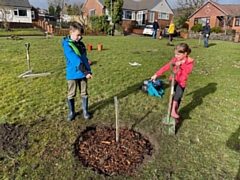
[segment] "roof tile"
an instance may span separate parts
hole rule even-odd
[[[32,7],[29,2],[28,0],[6,0],[6,5],[10,6],[19,7],[26,7],[31,8]]]

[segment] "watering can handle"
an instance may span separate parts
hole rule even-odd
[[[26,50],[29,50],[30,46],[30,43],[25,43]]]

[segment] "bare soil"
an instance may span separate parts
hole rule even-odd
[[[87,127],[87,129],[80,134],[76,141],[74,150],[78,161],[86,167],[88,167],[97,172],[104,175],[109,176],[121,175],[130,176],[134,176],[139,169],[144,163],[148,159],[153,155],[154,147],[150,142],[148,137],[144,136],[140,133],[126,128],[119,129],[119,140],[120,141],[116,142],[116,131],[114,128],[104,127]],[[4,161],[6,157],[14,158],[20,155],[22,151],[27,150],[28,148],[28,132],[26,127],[22,125],[10,124],[6,123],[4,124],[0,124],[0,161]]]
[[[75,149],[77,157],[84,166],[89,167],[94,170],[101,174],[109,176],[121,175],[134,176],[138,169],[143,164],[144,160],[149,158],[153,154],[154,146],[150,142],[148,138],[135,131],[127,129],[119,129],[119,140],[120,141],[116,142],[116,130],[112,128],[106,127],[88,127],[85,131],[81,133],[75,144]]]
[[[22,125],[10,124],[6,123],[4,124],[0,124],[0,152],[4,154],[3,155],[7,156],[12,157],[12,158],[17,156],[20,155],[20,154],[22,150],[26,150],[28,147],[28,132],[26,131],[26,127]],[[4,159],[2,158],[1,158],[2,160]]]

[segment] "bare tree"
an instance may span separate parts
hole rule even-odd
[[[57,6],[61,7],[61,9],[64,9],[62,8],[66,5],[64,4],[68,2],[68,0],[47,0],[48,4],[48,6],[52,5],[55,9]]]
[[[189,16],[203,6],[208,0],[177,0],[177,4],[178,8],[176,9],[177,11],[178,16],[174,17],[175,24],[179,25],[177,26],[181,26],[183,25],[185,21],[187,21]],[[218,0],[211,0],[214,2],[218,2]]]
[[[194,12],[200,8],[205,2],[205,0],[177,0],[177,7],[175,14],[177,14],[178,15],[174,16],[174,22],[177,28],[181,28],[184,27],[185,22],[187,21],[189,16]]]
[[[85,28],[87,25],[87,21],[88,17],[86,16],[87,12],[86,6],[84,9],[83,5],[85,4],[80,4],[74,3],[71,9],[68,9],[68,14],[73,16],[73,19],[77,21],[83,25]]]
[[[227,34],[227,30],[228,30],[230,25],[232,25],[233,21],[234,18],[240,15],[239,11],[237,9],[234,13],[233,11],[230,15],[227,15],[219,17],[222,21],[223,19],[223,26],[225,36]],[[212,1],[218,3],[218,0],[214,0]]]
[[[195,11],[199,9],[205,2],[205,0],[177,0],[178,5],[184,9],[192,9],[190,10]]]
[[[234,18],[235,18],[240,15],[239,11],[236,10],[235,12],[232,12],[232,14],[219,17],[223,20],[224,26],[223,24],[224,34],[227,34],[227,30],[229,29],[229,26],[231,26],[233,22]]]
[[[6,1],[8,0],[0,0],[0,19],[2,23],[2,28],[7,29],[9,29],[10,22],[12,21],[13,15],[13,11],[12,13],[13,8],[7,5]]]
[[[194,12],[200,8],[207,0],[177,0],[177,3],[179,7],[179,11],[178,13],[182,15],[180,16],[183,16],[185,20]],[[232,23],[233,19],[237,16],[239,16],[239,11],[235,11],[237,12],[232,12],[232,14],[231,15],[227,15],[219,17],[223,22],[223,28],[225,32],[225,34],[227,34],[227,30],[229,26]],[[211,0],[214,2],[218,3],[218,0]]]
[[[179,7],[180,10],[181,8],[181,12],[184,12],[185,16],[189,16],[190,15],[201,7],[205,2],[205,0],[177,0],[177,4]]]

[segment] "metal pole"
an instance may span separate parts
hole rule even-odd
[[[111,24],[112,22],[112,0],[111,1]]]
[[[113,27],[112,24],[113,26],[112,17],[112,7],[113,9],[112,4],[112,0],[111,1],[111,36],[113,36]]]

